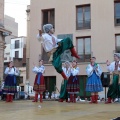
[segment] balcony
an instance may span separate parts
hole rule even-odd
[[[120,16],[115,16],[115,26],[120,26]]]
[[[91,20],[90,19],[88,20],[82,20],[76,21],[76,28],[77,30],[86,29],[91,29]]]

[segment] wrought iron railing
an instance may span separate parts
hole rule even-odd
[[[76,23],[76,28],[77,30],[84,29],[90,29],[91,27],[91,20],[90,19],[88,20],[77,20]]]

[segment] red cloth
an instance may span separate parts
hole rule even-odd
[[[68,80],[67,87],[67,91],[70,92],[80,92],[79,81],[79,80],[78,76],[71,76],[70,76]],[[78,79],[76,80],[74,80],[75,77]]]
[[[40,79],[40,84],[38,85],[37,83],[38,75],[36,75],[34,83],[33,90],[37,92],[44,92],[45,90],[45,85],[44,76],[42,75]]]

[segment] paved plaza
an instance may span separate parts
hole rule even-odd
[[[113,118],[120,116],[120,103],[108,104],[101,103],[97,104],[91,104],[83,102],[75,103],[68,103],[62,102],[64,103],[60,103],[57,101],[44,101],[41,105],[38,101],[38,103],[34,103],[30,101],[32,100],[24,100],[22,101],[15,101],[12,103],[5,103],[5,101],[0,101],[0,120],[110,120]]]

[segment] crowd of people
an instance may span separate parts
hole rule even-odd
[[[57,39],[57,38],[54,34],[54,30],[53,25],[49,24],[43,25],[44,35],[40,29],[39,32],[37,36],[37,39],[41,42],[44,49],[47,53],[49,57],[49,61],[53,63],[52,64],[57,72],[62,76],[64,80],[62,82],[60,91],[59,102],[63,102],[63,101],[76,103],[76,98],[78,98],[77,94],[80,92],[79,76],[78,76],[80,72],[80,68],[78,67],[76,59],[71,62],[67,61],[62,65],[61,59],[61,55],[64,51],[69,49],[71,53],[71,55],[77,58],[77,59],[81,59],[80,58],[75,50],[71,39],[69,38],[61,39]],[[86,67],[86,73],[88,77],[86,85],[85,91],[91,93],[91,99],[90,103],[98,103],[97,99],[98,101],[99,92],[103,91],[103,87],[102,85],[101,78],[102,70],[100,66],[96,61],[96,57],[91,56],[93,57],[90,58],[90,62]],[[120,97],[119,79],[120,73],[120,56],[117,52],[114,55],[114,62],[111,63],[107,60],[106,62],[108,71],[109,71],[112,77],[111,78],[111,82],[109,86],[107,95],[108,99],[107,99],[106,103],[112,103],[119,95]],[[6,102],[12,102],[13,100],[13,95],[17,92],[16,81],[16,76],[20,74],[19,73],[16,67],[13,66],[13,62],[10,62],[5,70],[5,74],[7,75],[5,79],[5,83],[2,93],[1,90],[0,89],[0,94],[3,93],[6,94]],[[42,104],[43,100],[43,94],[45,90],[45,82],[44,77],[43,75],[45,71],[45,67],[43,63],[44,62],[41,58],[41,60],[39,60],[39,66],[36,66],[33,62],[33,68],[32,70],[36,75],[34,82],[33,90],[35,91],[35,96],[33,101],[31,102],[38,102],[38,95],[40,95],[40,101]],[[46,95],[47,98],[50,95]]]

